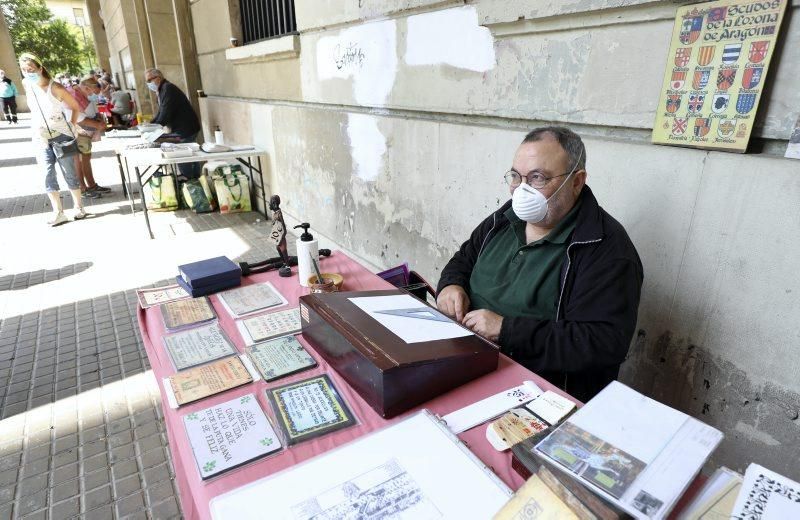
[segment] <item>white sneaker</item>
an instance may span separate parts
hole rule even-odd
[[[63,212],[59,212],[51,221],[48,221],[48,225],[52,227],[55,227],[65,223],[69,222],[69,220]]]
[[[81,220],[85,218],[88,214],[87,213],[83,207],[81,207],[74,212],[73,216],[73,220]]]

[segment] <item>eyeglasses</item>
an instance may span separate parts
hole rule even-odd
[[[523,175],[512,169],[507,172],[504,176],[504,179],[507,184],[512,187],[516,187],[520,185],[524,177],[526,182],[526,183],[533,188],[543,188],[553,179],[569,175],[569,174],[573,172],[569,172],[559,175],[548,177],[538,172],[531,172],[526,175]]]

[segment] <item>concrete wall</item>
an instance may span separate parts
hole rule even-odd
[[[85,0],[85,10],[90,30],[93,36],[93,41],[98,62],[100,67],[107,71],[111,72],[111,67],[109,59],[110,55],[108,44],[108,36],[106,32],[102,17],[100,15],[101,11],[100,0]]]
[[[378,269],[407,261],[432,280],[478,221],[508,198],[502,177],[525,130],[550,121],[571,126],[586,137],[590,185],[604,206],[626,226],[642,257],[646,276],[637,334],[621,380],[726,432],[726,439],[712,461],[742,470],[753,460],[798,479],[797,444],[800,433],[800,355],[800,304],[795,296],[800,289],[794,258],[800,253],[794,237],[800,232],[800,162],[780,158],[800,107],[796,67],[800,60],[800,1],[789,7],[752,138],[762,153],[739,155],[649,145],[677,3],[685,2],[606,0],[556,2],[485,0],[469,2],[411,0],[392,2],[297,0],[296,9],[300,46],[298,57],[277,59],[268,55],[246,61],[228,60],[225,52],[238,23],[229,1],[199,0],[190,2],[203,88],[209,97],[200,102],[205,132],[219,124],[231,140],[254,143],[269,150],[266,181],[271,192],[281,194],[288,217],[308,221],[317,232]]]
[[[18,112],[28,112],[27,101],[24,88],[20,80],[22,80],[18,63],[13,47],[7,23],[1,10],[0,13],[0,69],[4,70],[6,76],[12,80],[20,93],[16,98]],[[0,116],[0,120],[4,120],[4,116]]]
[[[123,76],[119,53],[126,47],[130,49],[136,81],[135,96],[140,113],[154,114],[157,109],[157,97],[147,89],[144,78],[146,69],[154,67],[159,68],[167,79],[179,87],[199,109],[196,92],[200,87],[199,74],[188,0],[101,0],[101,12],[106,26],[112,72]]]

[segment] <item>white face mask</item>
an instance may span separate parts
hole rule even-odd
[[[515,214],[522,220],[529,223],[534,224],[538,223],[545,219],[548,211],[548,201],[555,197],[571,177],[580,161],[581,157],[578,160],[559,188],[548,198],[547,198],[538,190],[525,183],[520,184],[515,190],[512,196],[512,208]]]

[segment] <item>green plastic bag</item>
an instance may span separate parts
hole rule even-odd
[[[188,180],[182,184],[182,193],[184,201],[188,207],[196,213],[206,213],[215,210],[215,203],[207,182],[205,176],[195,180]]]
[[[175,211],[178,207],[178,203],[175,185],[173,177],[168,175],[159,176],[153,175],[148,181],[144,187],[144,198],[147,209],[151,211]]]

